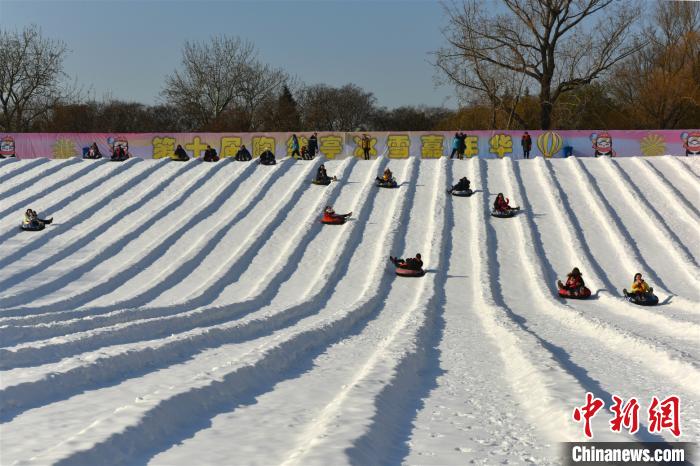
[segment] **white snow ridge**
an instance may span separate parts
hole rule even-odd
[[[589,391],[606,402],[606,412],[593,419],[594,441],[700,441],[700,163],[697,158],[652,158],[525,160],[403,160],[280,161],[273,167],[227,160],[217,163],[160,161],[4,160],[0,164],[0,463],[28,465],[369,465],[560,464],[560,441],[584,441],[583,426],[571,418]],[[648,433],[646,409],[649,399],[679,395],[683,436]],[[610,432],[611,395],[640,400],[640,431],[635,435]],[[576,265],[594,294],[590,300],[562,300],[555,283]],[[640,271],[661,300],[657,307],[634,306],[621,295]],[[388,256],[411,256],[421,252],[427,273],[421,278],[396,277]],[[41,232],[22,232],[18,226],[27,207],[55,220]],[[522,210],[510,220],[490,217],[490,207],[500,191]],[[343,226],[325,226],[318,221],[325,205],[353,215]],[[476,193],[468,198],[449,196],[445,189],[467,175]],[[321,162],[340,180],[326,187],[309,183]],[[394,190],[374,187],[374,178],[390,167],[401,186]]]

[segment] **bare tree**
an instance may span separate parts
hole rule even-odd
[[[630,60],[620,65],[610,81],[612,93],[622,105],[636,126],[664,128],[676,128],[694,124],[700,111],[700,4],[689,2],[661,2],[656,5],[655,15],[649,15],[653,19],[643,32],[649,44],[638,55],[635,60]]]
[[[37,119],[45,117],[58,102],[72,99],[77,93],[75,88],[65,84],[63,80],[67,77],[63,69],[63,62],[68,49],[63,42],[44,38],[39,28],[33,24],[18,32],[0,30],[0,104],[2,108],[2,118],[0,118],[0,127],[5,131],[27,131]]]
[[[208,42],[185,42],[182,53],[182,71],[175,70],[172,75],[168,76],[162,94],[167,102],[184,111],[194,113],[202,126],[217,118],[240,96],[250,69],[256,61],[256,54],[253,44],[236,37],[215,36]]]
[[[239,102],[244,114],[249,118],[248,131],[258,130],[262,124],[263,118],[258,112],[265,102],[270,103],[276,99],[278,94],[287,81],[287,74],[281,69],[275,69],[268,65],[256,61],[244,69],[244,78],[241,84],[238,97]]]
[[[359,128],[368,126],[375,109],[376,99],[372,93],[352,84],[347,84],[339,88],[320,84],[304,88],[299,95],[299,105],[305,127],[310,130],[333,131],[354,131]]]
[[[504,71],[511,76],[520,76],[516,83],[539,85],[540,125],[542,129],[550,129],[553,106],[562,94],[589,83],[618,63],[641,49],[643,45],[632,30],[639,16],[639,6],[631,1],[597,0],[502,0],[503,12],[490,3],[485,7],[477,0],[467,0],[461,7],[446,7],[450,22],[444,32],[448,46],[436,52],[436,66],[455,84],[487,95],[491,101],[498,103],[498,92],[507,82],[498,71]],[[468,68],[468,75],[463,75],[455,70]],[[590,23],[596,16],[597,24]]]

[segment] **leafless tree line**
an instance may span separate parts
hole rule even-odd
[[[0,29],[0,131],[290,131],[417,130],[470,128],[508,128],[651,127],[662,128],[685,127],[700,119],[700,4],[689,2],[662,2],[644,5],[638,0],[502,0],[498,3],[467,0],[443,5],[448,23],[444,30],[446,45],[434,53],[435,66],[443,83],[453,84],[463,105],[458,111],[425,107],[380,108],[374,95],[353,84],[336,87],[323,84],[307,85],[260,59],[253,44],[237,37],[215,36],[204,42],[185,42],[180,65],[165,80],[157,106],[106,99],[100,102],[86,99],[64,71],[63,62],[68,52],[66,43],[45,38],[35,25],[18,32]]]

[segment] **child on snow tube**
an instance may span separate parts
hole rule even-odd
[[[625,289],[623,289],[623,293],[630,302],[641,305],[654,305],[658,304],[658,297],[653,294],[653,289],[643,280],[641,272],[634,275],[633,283],[629,292]]]
[[[386,168],[382,176],[383,177],[377,177],[376,180],[378,186],[387,187],[394,187],[397,185],[396,181],[393,177],[393,174],[389,168]]]
[[[100,159],[102,158],[102,154],[101,154],[97,145],[95,141],[89,148],[87,152],[84,156],[83,158],[88,159]]]
[[[417,253],[415,258],[400,259],[396,257],[390,256],[391,261],[396,267],[396,274],[400,276],[415,277],[419,277],[424,275],[423,264],[420,253]]]
[[[345,214],[337,214],[331,206],[326,206],[324,210],[323,215],[321,222],[325,224],[338,224],[336,225],[344,224],[347,218],[351,216],[352,212]]]
[[[24,215],[21,227],[23,230],[32,231],[36,231],[43,230],[46,225],[52,223],[53,218],[45,219],[40,219],[35,211],[31,209],[27,209]]]
[[[511,207],[509,204],[509,199],[504,197],[503,193],[498,193],[493,208],[492,215],[502,217],[506,217],[515,215],[515,212],[519,210],[519,207]]]
[[[586,287],[581,273],[577,267],[574,267],[572,271],[568,274],[566,283],[564,285],[560,280],[556,283],[559,289],[559,295],[563,297],[574,298],[588,298],[591,294],[590,290]]]
[[[470,186],[470,182],[466,177],[462,177],[457,184],[452,187],[448,192],[454,195],[468,195],[472,193]]]

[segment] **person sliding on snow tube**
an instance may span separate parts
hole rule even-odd
[[[470,182],[466,177],[462,177],[456,185],[451,188],[448,192],[449,193],[456,196],[469,196],[474,193],[470,188]]]
[[[204,154],[203,161],[208,162],[217,162],[219,161],[219,157],[215,149],[214,149],[209,145],[207,145],[207,149],[206,149]]]
[[[396,182],[391,171],[388,167],[384,172],[382,177],[377,177],[376,180],[377,186],[381,187],[390,188],[394,188],[398,186],[397,182]]]
[[[351,216],[352,212],[345,214],[337,214],[331,206],[326,206],[324,210],[323,215],[321,222],[325,224],[340,225],[344,224],[347,218]]]
[[[252,157],[245,145],[241,145],[240,149],[238,151],[235,156],[236,161],[248,161],[252,160]]]
[[[129,155],[125,147],[121,145],[117,145],[113,150],[113,153],[111,157],[111,161],[119,161],[117,162],[126,161],[129,157]]]
[[[420,277],[424,275],[423,264],[420,253],[417,253],[415,258],[400,259],[396,257],[390,256],[390,260],[396,267],[396,274],[400,276],[409,277]]]
[[[624,288],[623,291],[624,296],[631,302],[638,305],[650,306],[658,304],[658,297],[653,294],[653,289],[643,280],[641,272],[634,275],[633,283],[629,292]]]
[[[317,170],[317,174],[314,180],[312,180],[312,183],[322,185],[329,185],[333,181],[337,181],[337,177],[329,177],[326,170],[324,165],[322,163]]]
[[[310,160],[309,154],[308,150],[306,146],[302,146],[301,149],[301,159],[304,160]]]
[[[176,149],[175,149],[174,153],[171,157],[172,160],[177,161],[188,161],[189,157],[187,153],[182,146],[178,144]]]
[[[100,159],[102,158],[102,154],[101,154],[97,145],[94,141],[93,143],[89,148],[87,154],[85,154],[83,158],[88,159]]]
[[[493,207],[492,216],[499,217],[510,217],[514,216],[516,211],[520,209],[519,207],[511,207],[509,204],[509,199],[504,197],[502,193],[498,193]]]
[[[586,287],[581,273],[576,266],[567,276],[567,280],[564,285],[560,280],[557,283],[559,294],[561,297],[582,299],[587,298],[591,295],[591,291]]]
[[[46,224],[51,224],[53,219],[52,218],[46,219],[39,219],[37,213],[31,209],[27,209],[24,216],[23,221],[21,226],[22,230],[29,231],[39,231],[44,229]]]
[[[275,157],[271,150],[267,149],[261,153],[260,158],[260,163],[264,165],[275,165],[276,163]]]

